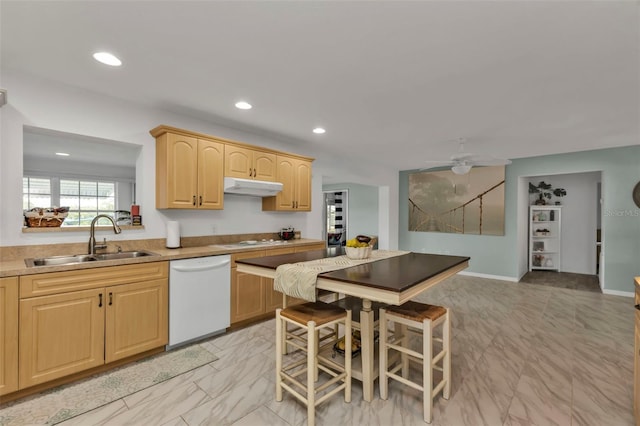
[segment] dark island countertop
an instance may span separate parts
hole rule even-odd
[[[350,283],[386,291],[401,293],[423,282],[457,267],[465,268],[470,257],[419,253],[410,252],[403,255],[388,258],[319,274],[318,279]],[[340,248],[332,248],[325,250],[317,250],[298,253],[237,260],[237,263],[254,267],[273,270],[283,264],[303,262],[344,255],[344,251]]]

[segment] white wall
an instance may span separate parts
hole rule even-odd
[[[551,184],[554,188],[563,188],[568,192],[565,197],[558,198],[553,197],[550,204],[560,201],[562,206],[561,259],[561,271],[586,274],[596,274],[596,231],[599,212],[596,207],[596,201],[598,197],[598,184],[601,178],[601,172],[592,172],[590,173],[562,174],[549,176],[539,176],[533,177],[528,181],[536,185],[541,181]]]
[[[2,200],[0,207],[0,242],[2,246],[61,243],[85,241],[89,237],[81,233],[21,233],[22,217],[23,129],[25,125],[135,144],[143,147],[136,166],[137,202],[141,207],[145,230],[126,231],[119,235],[104,234],[109,240],[161,238],[166,236],[165,221],[180,220],[183,236],[238,233],[275,232],[285,226],[293,226],[308,238],[322,238],[322,181],[326,177],[372,185],[392,184],[397,181],[397,172],[387,170],[381,165],[364,165],[323,152],[322,147],[307,141],[289,140],[272,135],[253,133],[143,105],[134,104],[27,76],[2,72],[2,86],[8,90],[9,103],[0,109],[0,188]],[[256,145],[317,158],[313,165],[312,188],[312,213],[262,212],[260,198],[225,195],[225,209],[220,211],[155,210],[155,143],[148,131],[160,124],[165,124]],[[382,206],[383,209],[397,210],[397,183],[390,197],[391,206]],[[397,246],[397,221],[384,239],[391,239]],[[372,166],[376,171],[375,176],[368,172]]]

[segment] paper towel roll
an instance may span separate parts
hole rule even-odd
[[[180,229],[179,222],[175,221],[167,221],[167,227],[166,248],[180,248]]]

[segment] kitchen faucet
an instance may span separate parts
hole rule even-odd
[[[88,245],[88,254],[94,256],[96,249],[102,249],[107,247],[105,238],[105,243],[101,244],[96,244],[95,235],[95,225],[97,221],[101,218],[106,218],[110,220],[113,226],[114,233],[117,234],[121,233],[121,229],[115,222],[112,217],[105,214],[98,214],[92,221],[90,227],[90,237]]]

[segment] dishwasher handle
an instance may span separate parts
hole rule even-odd
[[[230,259],[226,259],[216,263],[209,263],[200,265],[192,266],[175,265],[171,265],[171,269],[180,272],[192,272],[210,270],[218,269],[226,266],[230,264]]]

